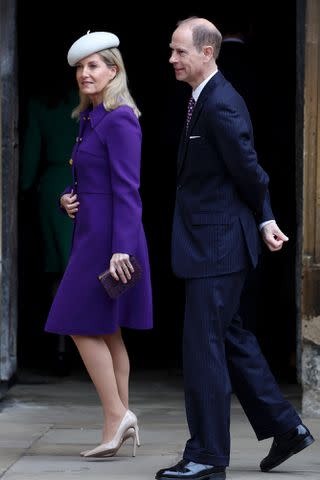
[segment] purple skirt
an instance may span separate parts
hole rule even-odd
[[[149,329],[153,327],[152,308],[152,297],[149,262],[146,240],[142,224],[139,230],[136,246],[132,252],[114,252],[118,253],[129,253],[135,255],[142,267],[143,274],[141,280],[134,286],[118,298],[114,300],[110,299],[97,278],[108,267],[112,252],[112,218],[106,214],[111,211],[110,204],[112,196],[107,194],[79,193],[78,198],[80,203],[74,224],[74,230],[70,258],[49,313],[45,327],[45,331],[59,334],[73,335],[97,335],[114,333],[120,327],[125,327],[137,329]]]

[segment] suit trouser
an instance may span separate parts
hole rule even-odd
[[[231,391],[236,394],[259,440],[283,433],[298,425],[301,420],[291,404],[284,399],[253,334],[242,327],[241,320],[237,314],[241,293],[247,272],[243,271],[216,277],[186,279],[186,301],[183,340],[183,362],[186,412],[191,437],[185,447],[184,458],[199,463],[220,466],[229,465],[230,445],[230,413]]]

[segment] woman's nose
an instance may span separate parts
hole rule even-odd
[[[88,76],[88,70],[86,66],[84,66],[81,72],[81,77],[84,78]]]

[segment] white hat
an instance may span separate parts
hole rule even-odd
[[[120,42],[118,37],[114,34],[109,32],[92,32],[92,34],[89,30],[87,34],[81,37],[76,41],[72,45],[68,52],[67,59],[70,66],[75,66],[78,61],[90,55],[106,49],[114,47],[118,47]]]

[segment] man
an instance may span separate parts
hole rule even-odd
[[[217,69],[216,62],[221,42],[221,35],[214,25],[205,19],[191,18],[179,23],[172,37],[170,62],[173,66],[177,80],[186,82],[193,88],[186,125],[182,135],[178,158],[178,180],[172,239],[172,261],[175,274],[185,279],[186,299],[183,348],[186,413],[191,436],[186,445],[182,459],[177,465],[158,471],[156,479],[225,479],[230,449],[229,427],[231,387],[238,397],[259,440],[274,436],[274,441],[268,456],[260,464],[262,471],[268,471],[312,443],[314,439],[293,408],[283,397],[272,375],[253,334],[242,328],[241,319],[237,314],[241,293],[247,273],[256,265],[260,248],[259,227],[264,241],[271,251],[278,251],[288,239],[277,226],[270,206],[267,175],[258,163],[253,145],[251,121],[244,101]]]

